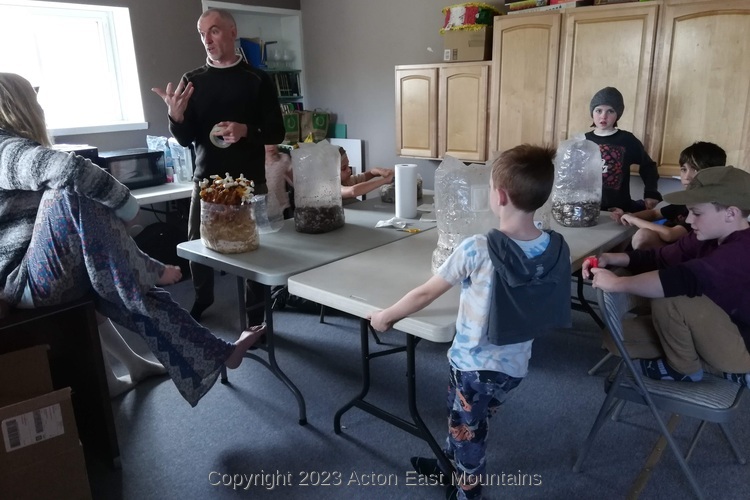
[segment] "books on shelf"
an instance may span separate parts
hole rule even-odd
[[[266,68],[266,60],[264,43],[262,39],[258,38],[240,38],[240,50],[247,63],[256,68]]]
[[[285,103],[280,103],[280,107],[283,114],[288,114],[303,110],[303,102],[283,102]]]
[[[301,97],[300,71],[274,71],[269,73],[275,85],[276,85],[278,97],[283,98],[297,98]]]
[[[240,38],[240,42],[235,51],[249,64],[254,67],[264,69],[269,75],[276,88],[279,99],[302,99],[301,91],[300,70],[288,69],[269,69],[265,63],[265,47],[261,39]]]

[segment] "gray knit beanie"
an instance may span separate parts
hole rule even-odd
[[[624,102],[622,94],[614,87],[605,87],[597,92],[593,97],[590,103],[590,113],[593,117],[594,108],[601,105],[607,105],[612,107],[617,114],[617,118],[621,119],[624,109]]]

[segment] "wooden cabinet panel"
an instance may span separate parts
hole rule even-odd
[[[661,176],[677,175],[679,151],[698,140],[716,142],[728,152],[728,163],[750,170],[750,0],[654,0],[646,3],[632,3],[564,9],[560,11],[504,16],[495,19],[488,142],[490,152],[507,149],[523,142],[557,142],[591,129],[590,100],[595,92],[606,86],[616,86],[624,95],[625,111],[618,123],[619,127],[632,132],[643,141],[650,155],[660,166]]]
[[[396,66],[396,133],[397,155],[439,159],[448,154],[462,160],[483,162],[486,158],[487,130],[487,98],[490,62],[476,62]]]
[[[415,68],[404,67],[396,69],[396,124],[397,154],[407,156],[437,157],[437,132],[438,68]]]
[[[486,160],[487,128],[487,93],[489,73],[489,65],[453,65],[440,68],[439,75],[439,94],[438,151],[440,157],[448,155],[465,160],[482,161]]]
[[[737,1],[686,3],[666,6],[659,41],[660,50],[657,54],[657,69],[652,90],[653,120],[650,135],[650,153],[660,166],[660,175],[677,175],[679,170],[678,159],[681,150],[698,140],[714,142],[726,150],[729,164],[750,170],[750,49],[750,1]]]
[[[523,143],[542,144],[554,144],[555,104],[561,19],[561,13],[554,12],[521,16],[499,16],[494,21],[493,48],[492,87],[490,93],[490,130],[488,143],[490,152],[503,151]]]
[[[580,133],[590,130],[591,120],[589,104],[594,93],[603,87],[614,86],[623,94],[625,105],[624,115],[618,120],[618,127],[632,132],[639,138],[644,139],[657,14],[659,4],[655,2],[636,6],[632,4],[620,4],[604,7],[574,8],[565,13],[561,53],[556,135],[558,140],[563,140]]]

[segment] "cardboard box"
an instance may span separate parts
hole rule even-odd
[[[0,491],[4,498],[45,499],[90,499],[91,495],[82,448],[79,439],[72,405],[70,387],[54,391],[47,356],[47,346],[37,346],[0,356]]]
[[[492,26],[485,26],[478,30],[448,30],[443,33],[444,43],[444,55],[443,60],[448,62],[463,61],[475,61],[490,60],[492,56]]]
[[[91,500],[91,494],[82,447],[79,443],[75,448],[68,449],[46,460],[39,461],[24,467],[13,467],[12,472],[12,478],[6,477],[5,473],[0,473],[0,490],[3,494],[3,498],[31,500]]]

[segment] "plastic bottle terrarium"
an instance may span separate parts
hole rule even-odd
[[[200,231],[202,243],[208,248],[221,253],[240,253],[254,250],[259,247],[259,237],[252,211],[251,200],[253,196],[254,183],[241,175],[235,180],[227,173],[225,178],[215,175],[208,179],[203,179],[200,184],[201,208]]]
[[[250,202],[253,210],[253,217],[259,233],[264,234],[276,232],[280,230],[284,224],[283,212],[280,207],[276,198],[273,194],[269,194],[255,195]]]
[[[551,196],[551,212],[553,217],[560,225],[568,227],[585,227],[597,225],[600,214],[602,187],[602,169],[603,163],[598,145],[591,141],[575,138],[561,143],[557,151],[555,162],[556,177]]]
[[[497,225],[497,221],[490,207],[490,186],[491,166],[482,164],[467,164],[447,155],[435,173],[435,210],[438,232],[438,242],[432,256],[432,273],[436,271],[465,238],[477,234],[484,234]]]
[[[395,204],[396,193],[395,186],[395,177],[393,182],[384,185],[379,188],[379,193],[381,202]],[[423,180],[420,174],[417,174],[417,200],[423,200]]]
[[[297,232],[314,234],[328,232],[344,226],[345,221],[341,193],[341,179],[340,175],[341,157],[338,147],[332,145],[325,140],[319,143],[301,144],[300,148],[292,150],[292,163],[294,179],[294,197],[295,207],[294,214],[295,228]]]

